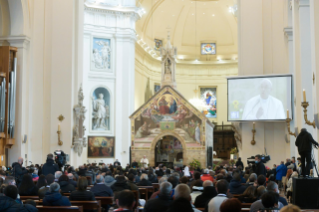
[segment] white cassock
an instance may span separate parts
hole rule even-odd
[[[147,158],[143,158],[140,160],[140,164],[141,162],[143,164],[144,162],[144,167],[147,168],[149,163],[149,162]]]
[[[189,171],[189,167],[187,166],[186,166],[183,171],[184,172],[184,176],[188,177],[192,176],[191,175]]]
[[[244,120],[266,119],[286,119],[286,118],[283,105],[281,101],[271,96],[270,95],[267,99],[263,99],[258,95],[248,100],[245,106],[242,118]],[[263,108],[263,113],[261,117],[257,118],[256,115],[259,109],[259,108]]]

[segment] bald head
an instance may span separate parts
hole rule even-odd
[[[204,180],[203,186],[204,188],[210,186],[212,186],[212,182],[210,180],[206,180],[205,182]]]
[[[70,173],[67,175],[69,179],[73,180],[73,176],[74,177],[72,173]]]
[[[23,159],[24,158],[20,157],[19,156],[18,161],[19,164],[23,164]]]
[[[96,179],[96,183],[104,183],[104,179],[102,175],[97,175]]]

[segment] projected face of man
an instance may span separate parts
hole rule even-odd
[[[266,79],[262,80],[262,81],[259,88],[260,92],[260,95],[262,99],[267,99],[269,96],[271,92],[272,88],[272,84],[270,80]]]

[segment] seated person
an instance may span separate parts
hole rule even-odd
[[[32,177],[33,181],[37,181],[39,179],[38,170],[37,168],[34,168],[34,170],[32,174]]]
[[[136,203],[136,200],[134,195],[133,192],[132,192],[128,190],[124,190],[118,193],[120,194],[117,195],[116,204],[118,205],[119,209],[114,210],[114,212],[118,211],[133,212],[133,209]]]
[[[73,185],[75,187],[77,187],[77,182],[73,180],[74,178],[73,174],[72,173],[68,173],[68,175],[67,175],[69,179],[69,183]]]
[[[236,172],[236,173],[233,174],[233,181],[232,179],[229,185],[230,193],[233,194],[243,194],[247,187],[243,185],[242,186],[240,174]]]
[[[96,200],[94,195],[91,191],[87,191],[88,181],[86,177],[82,176],[80,176],[78,182],[78,190],[71,192],[69,199],[71,201],[94,201]]]
[[[231,198],[233,199],[228,199],[224,201],[223,202],[220,207],[220,212],[241,212],[241,202],[236,198]]]
[[[202,174],[201,179],[204,183],[204,181],[209,180],[213,182],[214,182],[214,180],[212,176],[210,175],[210,171],[207,169],[205,169],[203,175]]]
[[[280,202],[279,201],[279,194],[275,192],[271,191],[267,191],[262,195],[261,200],[258,200],[253,203],[252,204],[250,208],[250,212],[258,212],[260,209],[265,208],[277,208],[281,209],[283,206],[284,205]]]
[[[259,175],[257,178],[257,187],[261,186],[265,186],[266,181],[266,177],[263,175]]]
[[[249,186],[248,186],[246,190],[244,192],[238,199],[243,203],[252,203],[256,201],[257,200],[255,196],[255,193],[256,187],[252,185],[251,185]]]
[[[213,183],[209,180],[205,180],[203,184],[204,189],[202,194],[198,195],[195,200],[194,205],[197,208],[205,208],[207,204],[210,200],[216,196],[217,196],[217,193],[215,187],[213,187]]]
[[[205,208],[205,211],[212,212],[219,212],[219,209],[221,205],[223,202],[224,201],[228,199],[227,194],[229,190],[229,183],[224,179],[220,179],[216,184],[216,186],[217,196],[216,196],[209,201]]]
[[[18,195],[18,190],[16,186],[12,185],[7,185],[4,190],[4,195],[2,196],[0,196],[0,211],[6,212],[5,211],[9,212],[13,211],[26,212],[37,212],[38,210],[33,205],[27,204],[21,204],[16,202],[15,200],[17,199]]]
[[[165,182],[160,185],[160,192],[158,196],[158,198],[152,199],[146,202],[146,204],[144,208],[144,212],[167,211],[169,205],[171,204],[173,200],[170,194],[172,190],[172,184],[168,182]]]
[[[58,182],[60,186],[61,192],[64,193],[70,193],[75,190],[76,190],[74,186],[74,184],[73,186],[70,182],[69,184],[69,179],[67,175],[61,175]]]
[[[152,186],[152,184],[148,179],[148,175],[144,173],[143,173],[140,178],[140,182],[136,184],[138,185],[136,186]]]
[[[178,209],[180,210],[174,210],[175,211],[187,211],[187,208],[193,208],[193,211],[195,212],[199,212],[199,210],[195,209],[196,208],[192,205],[191,200],[190,191],[191,191],[188,185],[182,184],[178,184],[175,189],[174,200],[171,206],[170,205],[168,211],[173,211],[172,209],[174,208],[173,204],[174,205],[176,206],[177,202],[181,203],[183,203],[178,205],[184,205],[181,207],[186,207],[185,210],[184,210],[181,208]]]
[[[256,173],[252,173],[249,177],[247,184],[249,185],[253,185],[254,186],[256,182],[257,185],[257,177]]]
[[[20,196],[33,196],[38,195],[38,189],[34,183],[31,176],[32,175],[26,174],[22,177],[22,180],[19,188],[19,192]]]
[[[92,193],[93,191],[94,196],[98,196],[109,197],[113,196],[113,192],[111,188],[105,185],[103,176],[102,175],[98,175],[96,178],[96,183],[90,190]]]
[[[50,174],[47,174],[49,175],[45,175],[47,176],[45,177],[47,185],[40,188],[39,187],[38,194],[40,199],[43,199],[46,193],[49,192],[50,185],[54,182],[55,178],[54,175]]]
[[[130,186],[128,185],[126,180],[124,176],[120,175],[116,177],[115,182],[111,187],[111,190],[112,188],[113,192],[116,192],[126,190],[130,190]]]
[[[46,193],[43,200],[43,205],[46,206],[71,206],[70,200],[66,197],[61,195],[60,190],[60,185],[57,183],[55,182],[50,185],[50,187],[49,192]]]

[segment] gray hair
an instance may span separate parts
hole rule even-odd
[[[66,175],[70,178],[68,179],[72,179],[72,181],[74,177],[72,173],[68,173],[68,175]]]
[[[165,182],[167,182],[167,177],[161,177],[159,181],[159,185],[160,185]]]
[[[60,189],[60,185],[57,183],[55,182],[50,185],[50,190],[49,188],[50,192],[58,192]]]
[[[191,191],[190,190],[189,186],[185,184],[180,184],[176,186],[175,189],[175,195],[174,193],[175,199],[182,198],[189,199]]]
[[[172,184],[169,182],[163,182],[160,186],[160,193],[163,195],[169,195],[172,190]]]
[[[179,174],[176,172],[172,173],[171,176],[173,176],[177,178],[179,181],[180,177],[180,174]]]
[[[267,191],[274,191],[274,193],[277,189],[278,191],[278,187],[277,183],[276,183],[272,181],[267,184],[267,189],[266,187]]]
[[[55,179],[59,179],[62,175],[62,172],[60,171],[56,171],[55,174]]]
[[[96,183],[100,183],[104,182],[104,179],[102,175],[97,175],[96,179]]]
[[[203,187],[205,187],[212,186],[212,182],[209,180],[207,180],[203,182]]]
[[[148,175],[144,173],[143,173],[140,178],[141,181],[143,179],[148,180]]]
[[[249,178],[249,182],[255,182],[257,180],[257,176],[256,173],[252,173]]]

